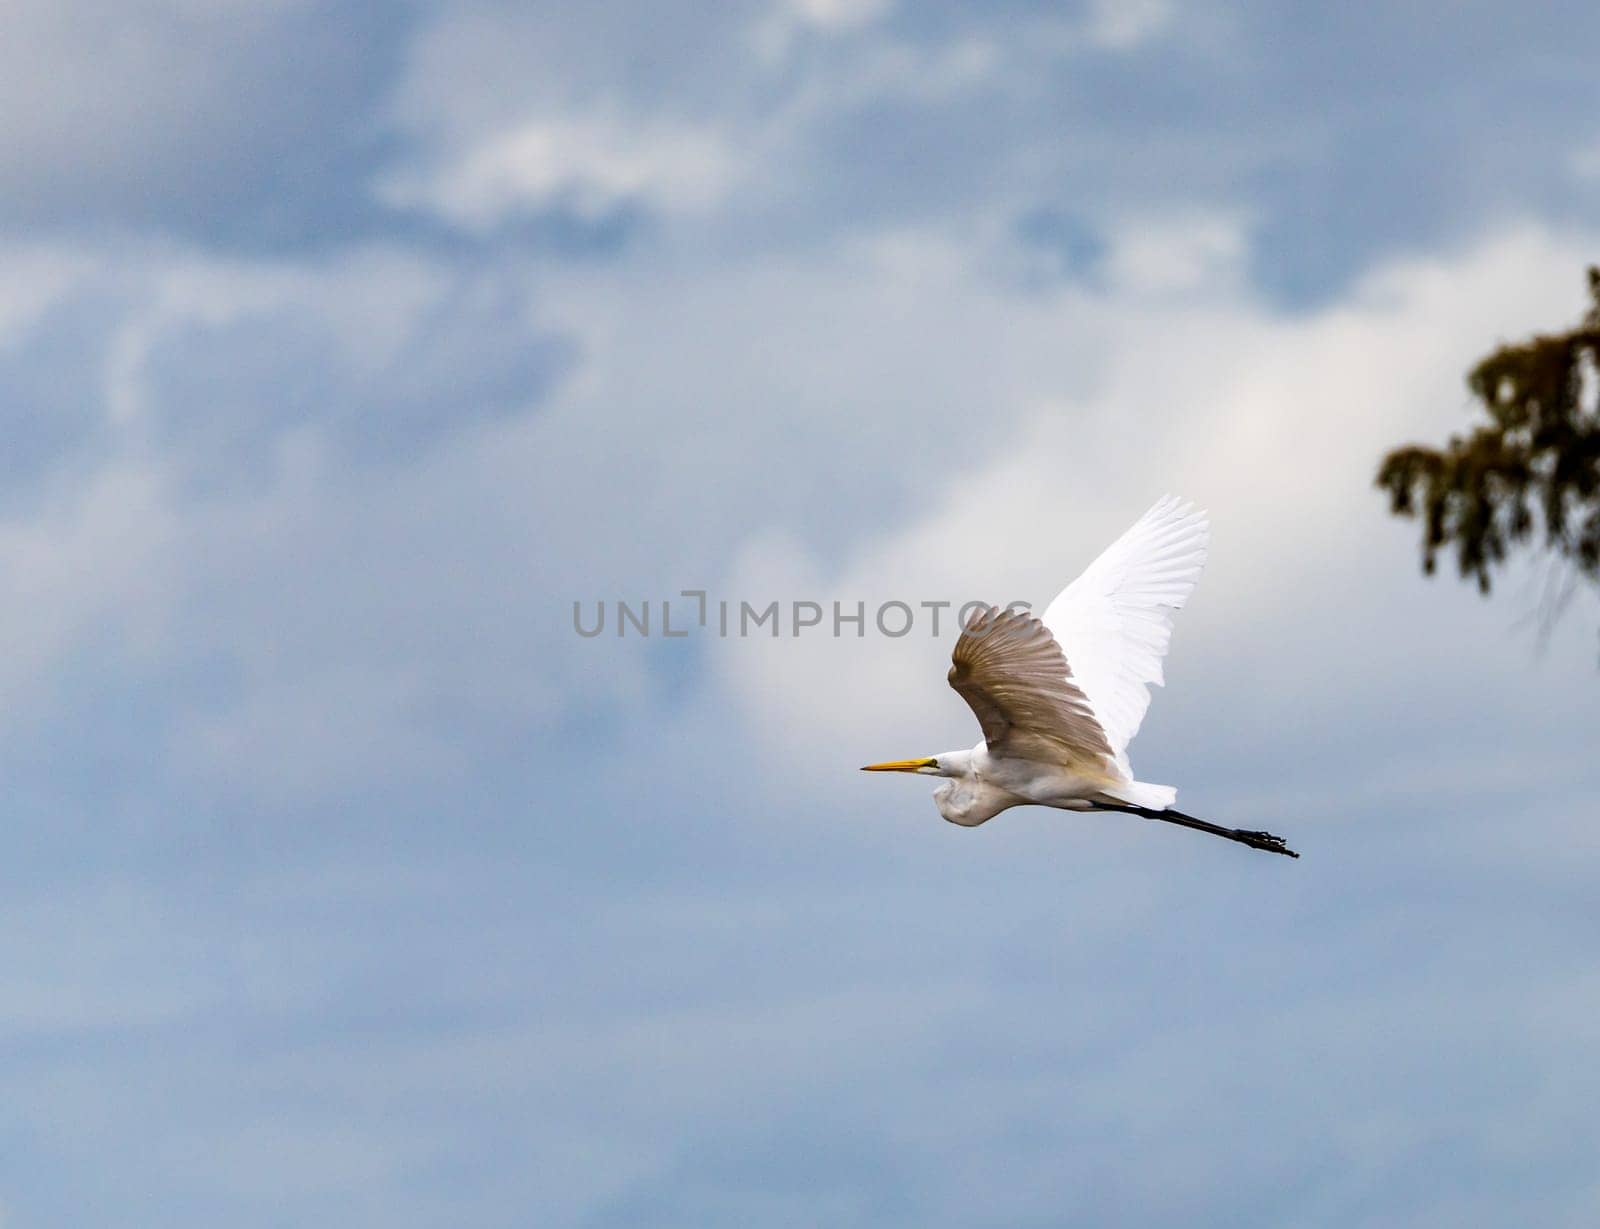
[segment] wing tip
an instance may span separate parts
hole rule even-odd
[[[1209,524],[1209,514],[1207,509],[1199,507],[1194,500],[1168,491],[1161,495],[1146,515],[1161,513],[1164,519],[1169,519],[1174,521],[1193,520]]]

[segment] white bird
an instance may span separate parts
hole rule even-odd
[[[974,747],[929,757],[868,765],[863,771],[895,771],[948,778],[933,794],[940,814],[951,823],[975,827],[1012,806],[1036,804],[1076,811],[1118,811],[1176,824],[1296,858],[1279,836],[1218,826],[1174,810],[1175,788],[1135,781],[1126,751],[1150,704],[1149,685],[1163,683],[1162,661],[1169,647],[1173,614],[1185,604],[1203,569],[1209,540],[1208,517],[1188,502],[1166,495],[1050,603],[1041,619],[1025,612],[991,607],[968,622],[956,644],[948,680],[977,716],[984,738]]]

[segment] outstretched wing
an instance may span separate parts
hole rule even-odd
[[[1024,612],[1001,611],[992,607],[969,622],[954,647],[948,681],[974,711],[991,753],[1051,763],[1106,765],[1115,754],[1081,690],[1074,683],[1071,670],[1060,647],[1040,619]]]
[[[1075,679],[1122,767],[1126,768],[1126,748],[1138,730],[1150,704],[1149,685],[1163,683],[1162,661],[1169,647],[1173,614],[1185,604],[1203,569],[1209,540],[1209,520],[1193,504],[1169,495],[1159,500],[1141,519],[1110,546],[1048,605],[1042,620],[1072,662]]]

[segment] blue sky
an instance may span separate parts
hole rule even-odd
[[[1370,477],[1384,447],[1457,429],[1470,409],[1461,373],[1496,341],[1574,320],[1600,235],[1593,6],[1045,4],[836,0],[578,5],[280,0],[18,0],[0,50],[1,757],[9,854],[0,865],[1,1224],[211,1225],[1590,1225],[1600,1213],[1596,1068],[1596,604],[1587,593],[1541,646],[1538,568],[1513,569],[1491,599],[1418,573],[1414,529],[1388,520]],[[972,718],[942,680],[950,638],[579,639],[570,603],[706,591],[737,600],[1046,599],[1166,489],[1212,510],[1213,553],[1132,759],[1196,813],[1290,836],[1298,863],[1147,825],[1018,810],[972,832],[941,823],[922,783],[861,776],[857,764],[969,744]]]

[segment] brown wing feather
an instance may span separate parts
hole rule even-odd
[[[991,753],[1052,763],[1103,766],[1114,754],[1084,695],[1072,679],[1071,669],[1059,645],[1041,621],[1028,613],[990,608],[969,622],[954,647],[948,680],[976,715]]]

